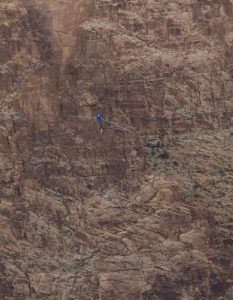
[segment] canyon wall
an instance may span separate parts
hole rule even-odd
[[[0,1],[0,214],[0,299],[125,300],[221,300],[231,300],[233,296],[232,245],[232,182],[233,161],[232,157],[233,77],[233,3],[229,0],[198,1],[192,0],[136,0],[132,1],[116,0],[40,0]],[[95,117],[101,111],[104,118],[130,130],[126,131],[104,121],[104,133],[100,135]],[[166,150],[159,150],[153,155],[144,144],[162,138]]]

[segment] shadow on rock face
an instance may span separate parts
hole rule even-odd
[[[33,39],[37,46],[41,57],[39,58],[43,61],[47,61],[47,62],[53,58],[54,52],[53,54],[52,43],[51,18],[50,19],[49,15],[44,11],[49,8],[45,5],[44,5],[40,7],[32,6],[32,5],[27,8],[28,12],[27,19],[27,25],[26,25],[33,35]]]

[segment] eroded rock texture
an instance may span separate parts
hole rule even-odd
[[[233,299],[232,181],[233,164],[232,151],[233,84],[232,27],[233,5],[231,0],[196,1],[166,0],[84,0],[21,0],[0,2],[0,214],[0,298],[6,300],[14,299],[83,300],[224,300]],[[96,122],[93,118],[75,118],[79,116],[93,117],[101,110],[107,120],[115,122],[134,132],[124,131],[106,122],[103,136],[99,134]],[[154,155],[144,146],[146,142],[159,139],[163,139],[166,151],[159,149]]]

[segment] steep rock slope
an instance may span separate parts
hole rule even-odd
[[[0,225],[0,293],[1,299],[101,299],[181,300],[212,299],[232,299],[232,207],[231,203],[232,187],[232,87],[232,1],[113,1],[44,1],[21,1],[1,2],[0,94],[1,108],[0,133],[0,185]],[[134,132],[129,133],[106,123],[103,136],[99,134],[94,120],[75,116],[93,117],[98,111],[103,111],[104,117],[121,124]],[[163,138],[168,153],[160,151],[153,156],[143,144]]]

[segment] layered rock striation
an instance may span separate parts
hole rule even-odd
[[[86,0],[70,1],[38,0],[16,1],[0,2],[0,190],[0,298],[6,300],[14,299],[109,300],[200,300],[229,300],[233,299],[232,246],[232,131],[233,103],[232,22],[233,8],[230,0],[208,1],[161,1]],[[101,111],[107,121],[114,122],[130,130],[126,131],[104,121],[104,134],[99,134],[95,115]],[[162,139],[166,150],[158,149],[154,155],[145,146],[147,142]]]

